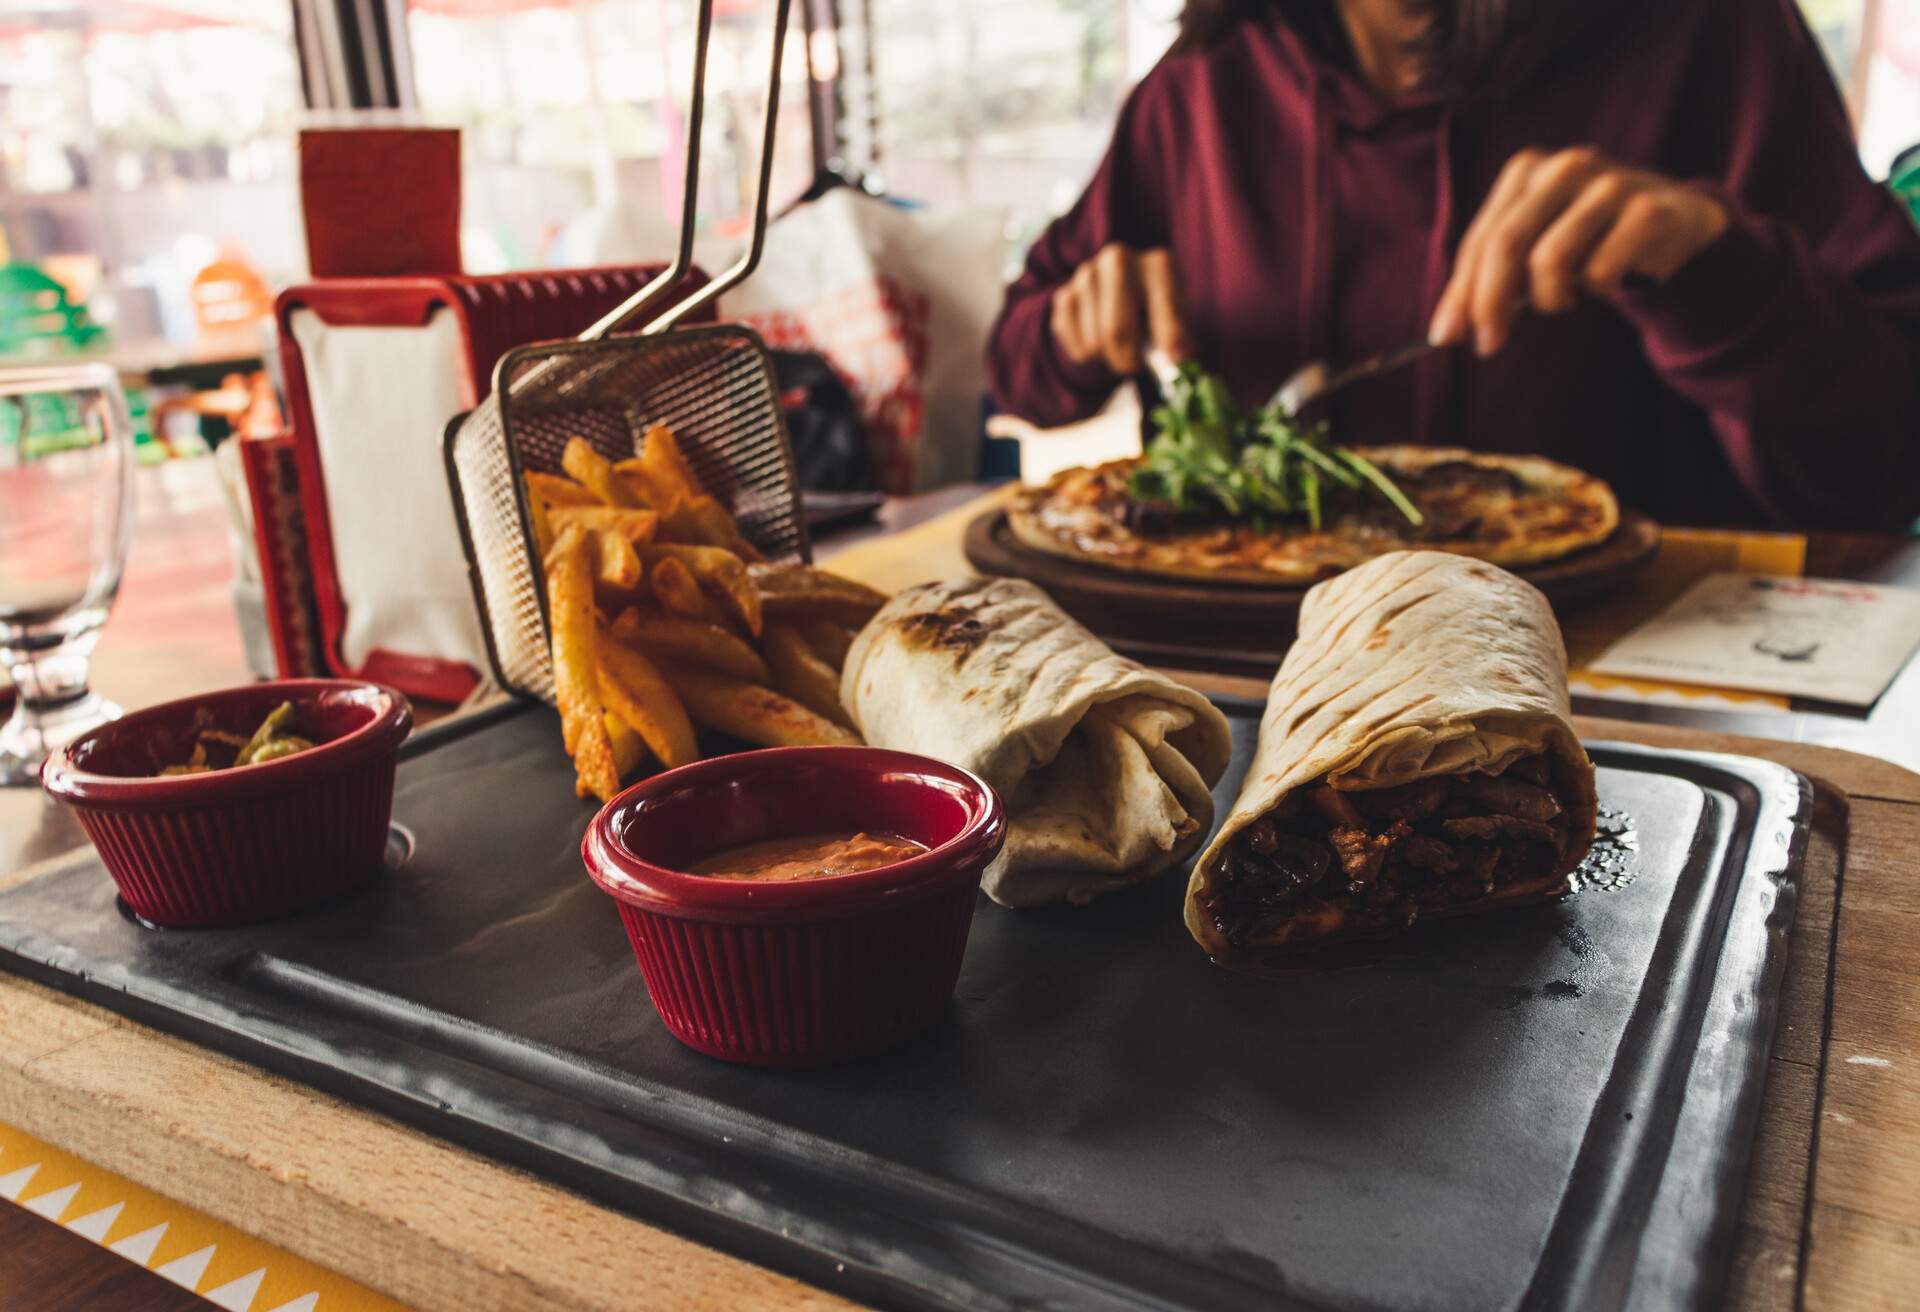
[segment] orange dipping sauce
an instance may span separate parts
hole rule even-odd
[[[875,869],[927,852],[926,846],[894,834],[861,832],[851,835],[824,834],[777,839],[731,848],[696,862],[689,873],[721,879],[785,882],[826,877]]]

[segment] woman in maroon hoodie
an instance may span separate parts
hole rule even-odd
[[[1890,529],[1920,514],[1920,237],[1903,209],[1861,170],[1839,94],[1790,0],[1210,0],[1189,4],[1179,44],[1128,97],[1109,151],[1081,200],[1035,243],[992,336],[988,368],[999,405],[1042,425],[1084,418],[1138,367],[1144,338],[1220,373],[1243,404],[1257,404],[1306,359],[1346,360],[1428,336],[1463,346],[1338,394],[1329,417],[1344,442],[1457,442],[1485,450],[1548,453],[1609,479],[1627,501],[1673,521],[1754,520]]]

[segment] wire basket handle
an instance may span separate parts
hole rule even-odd
[[[698,0],[693,74],[688,111],[682,203],[678,246],[672,263],[636,292],[578,335],[578,341],[597,341],[630,320],[650,310],[661,297],[674,288],[690,269],[698,197],[699,165],[704,115],[705,86],[712,19],[713,0]]]
[[[648,312],[683,279],[691,267],[697,208],[700,153],[713,0],[699,0],[693,74],[690,96],[679,242],[673,262],[633,295],[579,335],[582,342],[596,340]],[[743,280],[756,268],[763,253],[781,83],[781,72],[791,0],[777,0],[768,87],[751,235],[747,249],[726,271],[650,320],[642,330],[643,335],[661,332]]]
[[[777,0],[760,157],[750,240],[747,248],[734,263],[713,280],[679,303],[671,307],[647,325],[643,332],[650,334],[664,331],[686,315],[715,299],[750,275],[757,266],[764,249],[768,207],[779,106],[784,46],[791,0]],[[690,245],[683,234],[682,247]]]

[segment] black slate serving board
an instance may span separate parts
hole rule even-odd
[[[592,807],[570,802],[571,776],[550,711],[517,706],[415,736],[399,773],[393,868],[334,906],[272,925],[221,932],[154,931],[130,921],[90,852],[0,897],[0,965],[385,1112],[712,1244],[870,1303],[897,1308],[1660,1308],[1713,1305],[1728,1270],[1804,846],[1808,788],[1792,771],[1748,759],[1594,743],[1607,829],[1587,889],[1562,903],[1421,929],[1409,939],[1262,981],[1214,968],[1180,926],[1181,878],[1075,910],[1009,912],[982,901],[953,1009],[934,1030],[897,1053],[828,1071],[785,1073],[730,1067],[680,1048],[654,1016],[610,901],[585,879],[576,852]],[[1233,703],[1237,756],[1218,794],[1224,813],[1249,755],[1259,707]]]

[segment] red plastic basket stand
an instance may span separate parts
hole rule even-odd
[[[321,677],[329,674],[323,652],[293,453],[293,437],[285,432],[268,437],[239,437],[242,467],[252,509],[252,522],[268,625],[279,677]]]

